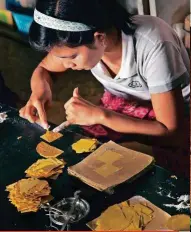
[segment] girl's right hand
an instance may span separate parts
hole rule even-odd
[[[49,88],[43,91],[39,91],[42,93],[34,92],[32,93],[30,98],[26,105],[20,110],[20,116],[28,120],[32,123],[37,123],[43,127],[44,129],[48,129],[48,124],[47,120],[46,109],[51,105],[52,101],[52,93],[50,89]]]
[[[50,52],[35,69],[31,79],[31,84],[32,94],[30,98],[25,107],[23,107],[20,111],[20,116],[28,120],[32,123],[37,123],[41,125],[44,129],[48,129],[48,125],[46,111],[47,107],[51,106],[52,100],[52,93],[51,88],[53,83],[51,77],[50,73],[59,72],[64,72],[68,69],[65,68],[61,59],[55,56]]]

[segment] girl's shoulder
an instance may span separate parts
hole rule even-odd
[[[134,15],[132,19],[136,26],[135,34],[134,35],[136,38],[136,40],[141,42],[141,44],[146,44],[151,43],[154,45],[158,44],[162,42],[168,41],[173,43],[177,43],[179,39],[176,33],[171,26],[161,19],[160,18],[147,15],[141,16],[143,15]]]

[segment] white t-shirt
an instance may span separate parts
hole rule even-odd
[[[104,88],[109,91],[114,95],[123,97],[127,99],[136,99],[150,101],[151,99],[151,94],[167,92],[179,86],[181,86],[185,102],[189,102],[190,96],[190,63],[188,54],[182,42],[172,28],[162,20],[158,18],[150,16],[134,16],[133,20],[137,26],[134,35],[127,35],[122,32],[122,63],[120,71],[115,78],[112,78],[104,64],[100,62],[91,70],[93,74],[99,82],[103,84]]]

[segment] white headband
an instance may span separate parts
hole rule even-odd
[[[78,32],[87,31],[92,30],[92,28],[86,25],[81,23],[75,22],[66,21],[49,16],[46,15],[40,12],[36,9],[35,8],[34,15],[34,21],[38,24],[47,28],[63,31]]]

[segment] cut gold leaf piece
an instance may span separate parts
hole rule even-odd
[[[91,152],[95,150],[97,146],[97,140],[95,139],[80,139],[80,140],[72,145],[72,149],[78,154],[84,153]]]
[[[128,227],[123,230],[124,231],[142,231],[142,229],[134,225],[134,223],[131,223]]]
[[[87,224],[92,230],[99,231],[99,230],[106,231],[140,231],[144,230],[147,225],[153,220],[153,216],[154,211],[152,209],[141,203],[138,203],[134,205],[132,205],[127,201],[125,201],[118,204],[111,206],[102,213],[101,216]],[[144,214],[147,213],[148,215]]]
[[[118,230],[122,230],[128,226],[128,222],[127,222],[125,217],[120,208],[118,205],[114,205],[110,207],[105,211],[104,211],[98,219],[96,223],[97,226],[100,227],[105,230],[111,230],[115,231]]]
[[[139,214],[144,213],[142,214],[151,215],[153,212],[153,210],[146,206],[140,203],[133,206],[133,207],[135,211]]]
[[[41,138],[50,143],[55,141],[60,138],[64,136],[60,133],[56,133],[52,131],[48,131],[43,135],[42,134]]]
[[[44,142],[42,142],[38,144],[36,150],[38,153],[39,154],[43,157],[48,158],[55,158],[62,154],[64,151],[61,150],[56,148],[56,147],[51,146],[48,144]]]
[[[190,229],[190,216],[188,215],[181,214],[179,215],[175,215],[170,218],[167,223],[167,225],[168,229],[172,230],[181,231],[189,231]]]
[[[95,172],[105,178],[106,178],[114,174],[120,170],[121,168],[116,167],[111,165],[106,165],[108,164],[104,165],[96,169]]]

